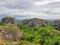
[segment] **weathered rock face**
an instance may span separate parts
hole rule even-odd
[[[55,20],[54,23],[54,27],[55,25],[56,29],[59,29],[60,31],[60,20]]]
[[[23,21],[24,24],[35,27],[45,26],[48,25],[48,22],[44,20],[35,18],[31,19],[27,19]]]
[[[17,23],[15,19],[16,18],[9,17],[5,17],[1,19],[3,20],[0,22],[10,25],[17,25]]]
[[[21,31],[19,29],[15,29],[17,30],[10,28],[12,27],[7,27],[9,28],[0,28],[0,35],[3,39],[14,40],[18,40],[16,39],[22,40],[23,39],[23,35]]]

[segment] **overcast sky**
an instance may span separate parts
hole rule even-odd
[[[49,19],[60,19],[60,0],[0,0],[0,16],[13,16],[17,18],[18,19],[31,18],[36,18]]]

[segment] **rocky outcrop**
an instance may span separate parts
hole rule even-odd
[[[35,27],[45,26],[49,24],[50,23],[46,21],[41,19],[35,18],[31,19],[25,19],[23,22],[24,24]]]
[[[55,20],[53,26],[57,28],[55,29],[59,29],[60,31],[60,20]]]
[[[9,17],[5,17],[1,19],[3,20],[1,22],[8,25],[17,25],[17,23],[15,19],[16,18]]]
[[[4,38],[2,39],[13,40],[18,40],[16,39],[22,40],[23,39],[23,35],[21,31],[19,30],[21,29],[16,28],[11,27],[13,26],[4,26],[2,29],[0,26],[0,37]]]

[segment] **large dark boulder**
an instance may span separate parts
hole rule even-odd
[[[17,23],[15,19],[16,18],[10,17],[6,17],[2,18],[2,21],[1,22],[8,25],[17,25]]]
[[[36,18],[31,18],[33,19],[27,19],[23,20],[23,23],[27,25],[35,27],[46,26],[50,23],[46,21],[45,20]]]

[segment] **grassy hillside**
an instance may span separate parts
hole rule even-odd
[[[50,24],[50,23],[45,22],[44,20],[42,21],[40,19],[33,19],[33,20],[31,19],[30,21],[27,22],[27,24],[32,24],[33,21],[34,26],[26,25],[25,23],[18,22],[18,23],[15,21],[15,18],[13,22],[15,21],[17,25],[15,25],[15,23],[12,23],[12,21],[11,21],[12,19],[8,18],[9,19],[9,21],[6,19],[6,21],[5,21],[5,18],[3,20],[4,20],[4,22],[6,22],[6,23],[3,23],[3,22],[0,23],[0,45],[60,45],[60,30],[56,30],[55,27]],[[37,28],[35,24],[40,25],[41,23],[44,23],[42,25],[44,24],[44,26],[38,26]],[[40,21],[42,22],[40,23]],[[47,25],[45,25],[46,23]],[[32,20],[32,22],[31,21]],[[9,23],[7,24],[7,23]],[[28,19],[29,20],[29,19]],[[37,20],[37,21],[36,20]],[[40,21],[39,20],[40,20]]]

